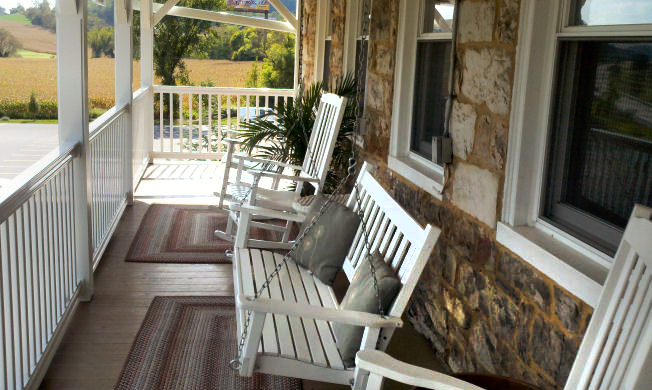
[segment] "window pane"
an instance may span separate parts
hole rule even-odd
[[[455,6],[455,0],[425,0],[425,6],[422,33],[443,32],[452,32],[453,19]]]
[[[560,78],[559,119],[551,141],[552,170],[549,176],[549,191],[546,214],[553,220],[568,227],[609,253],[614,253],[635,202],[652,206],[652,42],[587,42],[566,42],[563,46],[562,66],[565,67]]]
[[[446,104],[449,94],[449,83],[451,48],[451,41],[430,41],[428,42],[418,42],[417,47],[413,109],[413,123],[411,139],[411,150],[428,159],[432,159],[432,137],[443,134],[445,118]]]
[[[571,20],[571,25],[605,25],[628,24],[639,24],[652,23],[652,1],[648,0],[576,0],[573,8]]]
[[[323,85],[325,89],[329,90],[330,74],[330,57],[331,43],[331,39],[326,39],[325,41],[324,54],[323,71],[322,75]]]

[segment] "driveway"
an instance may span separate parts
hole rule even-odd
[[[26,124],[0,123],[0,187],[5,183],[15,177],[28,167],[32,165],[53,149],[58,146],[58,125],[54,124]]]

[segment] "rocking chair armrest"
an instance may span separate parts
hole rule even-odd
[[[229,138],[227,137],[222,139],[222,142],[234,144],[239,143],[241,143],[244,142],[238,139],[233,138]]]
[[[247,212],[253,215],[265,217],[274,218],[298,222],[304,222],[306,218],[306,214],[294,213],[283,211],[276,210],[245,204],[231,203],[230,210],[238,212]]]
[[[379,315],[363,312],[330,308],[282,301],[274,299],[260,298],[254,301],[249,299],[243,295],[239,294],[236,298],[237,306],[241,309],[267,313],[295,316],[359,326],[374,328],[393,328],[402,327],[403,323],[401,319],[396,317],[383,317]]]
[[[411,365],[396,359],[381,351],[368,349],[360,351],[356,354],[356,367],[361,370],[376,374],[389,379],[405,384],[422,388],[441,390],[482,390],[484,389],[448,375],[417,366]]]
[[[291,164],[273,160],[257,157],[246,155],[239,155],[233,157],[240,160],[245,160],[258,163],[278,166],[295,170],[301,170],[303,167]]]
[[[282,179],[286,180],[290,180],[296,182],[300,182],[319,183],[320,179],[307,177],[303,177],[296,175],[286,175],[279,173],[256,169],[246,169],[247,173],[251,174],[252,176],[263,177],[267,177],[282,180]]]

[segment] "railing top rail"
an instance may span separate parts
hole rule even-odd
[[[137,90],[133,92],[133,96],[132,100],[135,101],[142,99],[145,95],[146,96],[149,91],[151,87],[142,87]]]
[[[294,89],[283,89],[261,88],[246,88],[224,87],[213,87],[191,86],[178,86],[156,85],[154,87],[154,93],[182,93],[205,94],[236,95],[267,96],[276,96],[293,97],[295,93]]]
[[[4,221],[39,189],[48,179],[54,175],[69,161],[79,152],[80,144],[77,143],[67,147],[57,147],[32,166],[27,169],[16,177],[6,187],[0,188],[0,223]]]
[[[102,130],[108,126],[120,116],[128,110],[129,106],[128,104],[125,104],[119,108],[115,106],[108,110],[89,124],[89,142],[93,140],[96,136],[100,134]]]

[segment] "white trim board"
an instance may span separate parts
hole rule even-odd
[[[227,12],[218,12],[191,8],[175,6],[168,11],[167,15],[203,20],[214,22],[238,25],[259,28],[276,31],[287,32],[296,34],[296,30],[292,24],[286,21],[279,21],[262,19],[231,14]],[[132,0],[132,4],[133,10],[140,10],[140,0]],[[152,11],[156,12],[165,5],[158,3],[152,3]]]
[[[513,228],[498,221],[496,240],[565,289],[592,307],[596,306],[608,271],[587,258],[580,253],[559,243],[554,237],[542,233],[538,228],[524,226]]]

